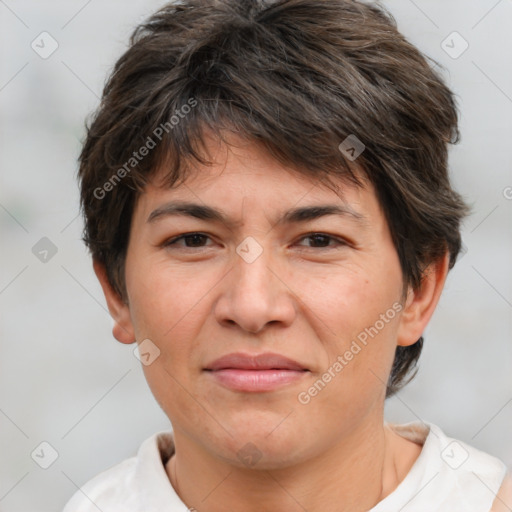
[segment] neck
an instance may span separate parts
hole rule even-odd
[[[228,510],[243,510],[249,512],[265,510],[286,510],[292,512],[353,512],[370,509],[394,490],[406,474],[421,451],[420,447],[400,437],[384,426],[382,421],[352,432],[326,451],[293,466],[269,470],[259,470],[243,468],[226,463],[201,449],[187,437],[175,431],[174,435],[176,452],[167,465],[167,472],[174,488],[184,503],[202,512],[218,512]]]

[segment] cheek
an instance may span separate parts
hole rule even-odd
[[[185,279],[178,272],[154,264],[145,269],[141,268],[130,284],[130,312],[137,341],[149,339],[154,346],[154,352],[158,356],[149,364],[143,364],[143,370],[148,384],[156,400],[164,410],[169,411],[169,403],[179,404],[181,408],[186,408],[182,388],[191,389],[197,370],[197,345],[206,303],[204,298],[209,288],[208,283],[201,279]]]
[[[323,390],[317,394],[317,405],[327,410],[334,406],[340,415],[345,411],[354,411],[354,407],[365,407],[385,391],[387,377],[393,361],[401,307],[400,301],[401,291],[401,273],[399,267],[390,265],[386,271],[377,266],[371,267],[355,267],[338,272],[333,272],[329,280],[321,280],[312,275],[304,284],[304,303],[311,309],[310,322],[316,326],[318,339],[322,340],[328,363],[324,369],[325,373],[318,376],[321,381],[316,387]]]
[[[310,321],[316,320],[315,324],[332,338],[343,348],[344,344],[354,338],[367,327],[371,326],[400,299],[401,283],[400,269],[389,268],[385,272],[377,266],[348,265],[342,268],[336,268],[329,270],[328,274],[320,272],[305,274],[296,285],[297,294],[310,312]],[[393,310],[389,316],[394,317]]]
[[[173,419],[183,418],[179,421],[201,421],[201,410],[196,407],[196,401],[190,399],[191,394],[196,397],[195,383],[198,376],[198,361],[200,336],[208,306],[207,293],[212,287],[206,279],[186,277],[173,270],[155,266],[139,279],[132,295],[133,302],[132,315],[137,340],[150,339],[156,346],[159,351],[158,357],[149,365],[144,365],[143,370],[148,384],[156,400],[167,414],[173,411]]]
[[[205,275],[201,275],[167,265],[163,263],[150,261],[147,266],[138,268],[138,272],[130,284],[130,310],[137,338],[144,337],[152,338],[163,343],[167,340],[189,338],[187,332],[200,324],[199,317],[209,291],[213,286],[210,282],[212,278]]]

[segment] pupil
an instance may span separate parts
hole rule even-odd
[[[327,241],[327,245],[328,243],[328,237],[324,235],[313,235],[312,237],[314,246],[315,245],[318,245],[325,246]]]
[[[192,235],[189,235],[187,238],[187,242],[193,241],[191,243],[187,243],[188,246],[200,246],[204,238],[204,235],[196,234]]]

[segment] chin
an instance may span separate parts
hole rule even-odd
[[[307,455],[307,449],[304,445],[304,440],[308,439],[307,432],[297,432],[289,428],[297,429],[297,423],[290,423],[287,429],[284,425],[285,421],[278,425],[285,415],[279,421],[263,422],[254,421],[249,425],[246,421],[238,425],[232,425],[229,429],[231,436],[223,431],[220,439],[216,439],[212,445],[216,447],[216,454],[226,462],[241,468],[245,468],[253,470],[273,470],[288,467],[298,463]]]

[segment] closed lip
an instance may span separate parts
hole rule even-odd
[[[213,361],[205,367],[205,371],[216,371],[229,369],[248,370],[270,370],[275,369],[280,370],[305,371],[309,370],[305,366],[298,362],[282,355],[274,353],[251,354],[239,353],[232,353],[223,356]]]

